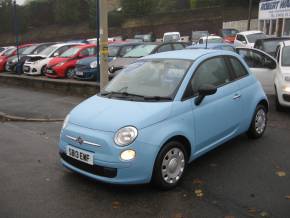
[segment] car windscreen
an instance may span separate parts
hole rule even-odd
[[[109,57],[116,57],[120,48],[120,46],[109,46],[109,50],[108,48],[109,52]]]
[[[250,44],[251,43],[255,43],[258,39],[262,39],[266,38],[266,35],[263,33],[257,33],[255,34],[251,34],[246,36]]]
[[[47,48],[40,52],[39,55],[47,56],[47,57],[54,51],[59,47],[57,46],[51,46]]]
[[[77,54],[80,50],[80,48],[78,47],[73,47],[69,49],[60,55],[60,57],[64,58],[68,58],[73,56]]]
[[[21,53],[24,55],[28,55],[32,53],[38,46],[39,45],[35,45],[28,47]]]
[[[114,78],[105,89],[105,92],[110,93],[126,93],[128,96],[133,95],[144,96],[148,98],[169,98],[173,99],[176,92],[178,88],[189,68],[192,64],[192,61],[188,60],[165,59],[163,60],[145,60],[139,61],[130,65],[119,73],[119,75]]]
[[[16,49],[17,48],[12,48],[10,49],[9,49],[2,54],[2,56],[8,56],[12,55],[12,54]]]
[[[285,46],[287,47],[284,47],[282,55],[282,66],[286,66],[289,67],[290,65],[290,46]]]
[[[263,42],[264,46],[264,51],[268,53],[275,53],[280,42],[284,40],[267,40]]]
[[[222,30],[222,33],[224,37],[228,37],[237,36],[235,35],[239,32],[237,30],[233,29],[226,29]]]
[[[173,34],[169,35],[165,35],[164,38],[164,42],[176,42],[180,40],[180,35],[178,34]]]
[[[134,49],[129,52],[125,55],[123,56],[126,58],[138,58],[146,56],[150,54],[157,46],[158,45],[153,44],[151,45],[140,45],[138,46]]]

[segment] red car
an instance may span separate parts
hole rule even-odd
[[[236,35],[238,35],[236,34],[240,32],[239,31],[235,29],[229,28],[227,29],[221,29],[219,35],[223,38],[226,43],[234,43]]]
[[[16,47],[14,48],[9,49],[0,56],[0,72],[6,71],[5,70],[5,66],[9,58],[13,56],[17,55],[17,49]],[[22,45],[18,47],[18,53],[21,55],[26,48],[32,46],[32,44],[24,44],[26,45]]]
[[[96,45],[90,44],[86,44],[88,45],[81,45],[70,48],[58,57],[53,58],[48,64],[47,66],[45,75],[50,78],[73,78],[74,76],[74,69],[76,65],[77,62],[81,59],[91,56],[95,56],[97,50]]]

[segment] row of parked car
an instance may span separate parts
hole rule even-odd
[[[182,42],[176,37],[169,37],[176,40],[168,40],[170,33],[165,34],[164,42],[146,42],[138,40],[131,40],[123,41],[120,39],[110,39],[109,52],[109,65],[108,74],[111,79],[129,65],[135,62],[140,58],[153,54],[177,50],[188,49],[204,49],[225,50],[237,53],[242,57],[262,84],[267,93],[273,91],[273,86],[277,97],[276,103],[278,109],[282,109],[282,106],[290,106],[289,94],[290,70],[289,42],[290,38],[268,37],[263,33],[259,31],[255,31],[239,32],[232,30],[231,34],[237,34],[230,39],[228,34],[226,39],[220,36],[201,33],[199,40],[195,44]],[[73,78],[79,80],[90,80],[95,81],[99,80],[98,63],[96,56],[97,49],[94,40],[90,40],[88,44],[83,41],[76,41],[60,43],[51,42],[51,43],[30,44],[22,45],[18,47],[6,47],[0,48],[0,72],[6,71],[11,73],[31,75],[44,75],[50,78]]]

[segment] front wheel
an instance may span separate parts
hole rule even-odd
[[[261,104],[257,106],[251,125],[248,131],[248,135],[250,138],[257,139],[262,137],[265,132],[267,125],[267,120],[268,122],[267,115],[267,110],[265,106]]]
[[[75,75],[74,69],[71,68],[67,70],[66,73],[66,77],[69,79],[73,79]]]
[[[182,179],[186,169],[187,168],[188,156],[184,145],[177,141],[173,141],[168,143],[163,147],[159,153],[155,162],[152,181],[157,187],[164,190],[168,190],[174,188],[179,184]]]

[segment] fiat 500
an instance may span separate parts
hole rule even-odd
[[[66,118],[63,125],[59,147],[62,164],[69,169],[81,174],[100,181],[116,184],[136,184],[152,182],[162,189],[169,189],[175,187],[182,179],[187,169],[188,163],[218,146],[241,134],[247,133],[251,139],[261,138],[265,131],[267,123],[268,101],[261,85],[252,74],[243,59],[237,54],[227,51],[201,50],[185,50],[161,53],[145,57],[128,66],[97,95],[90,98],[74,108]]]

